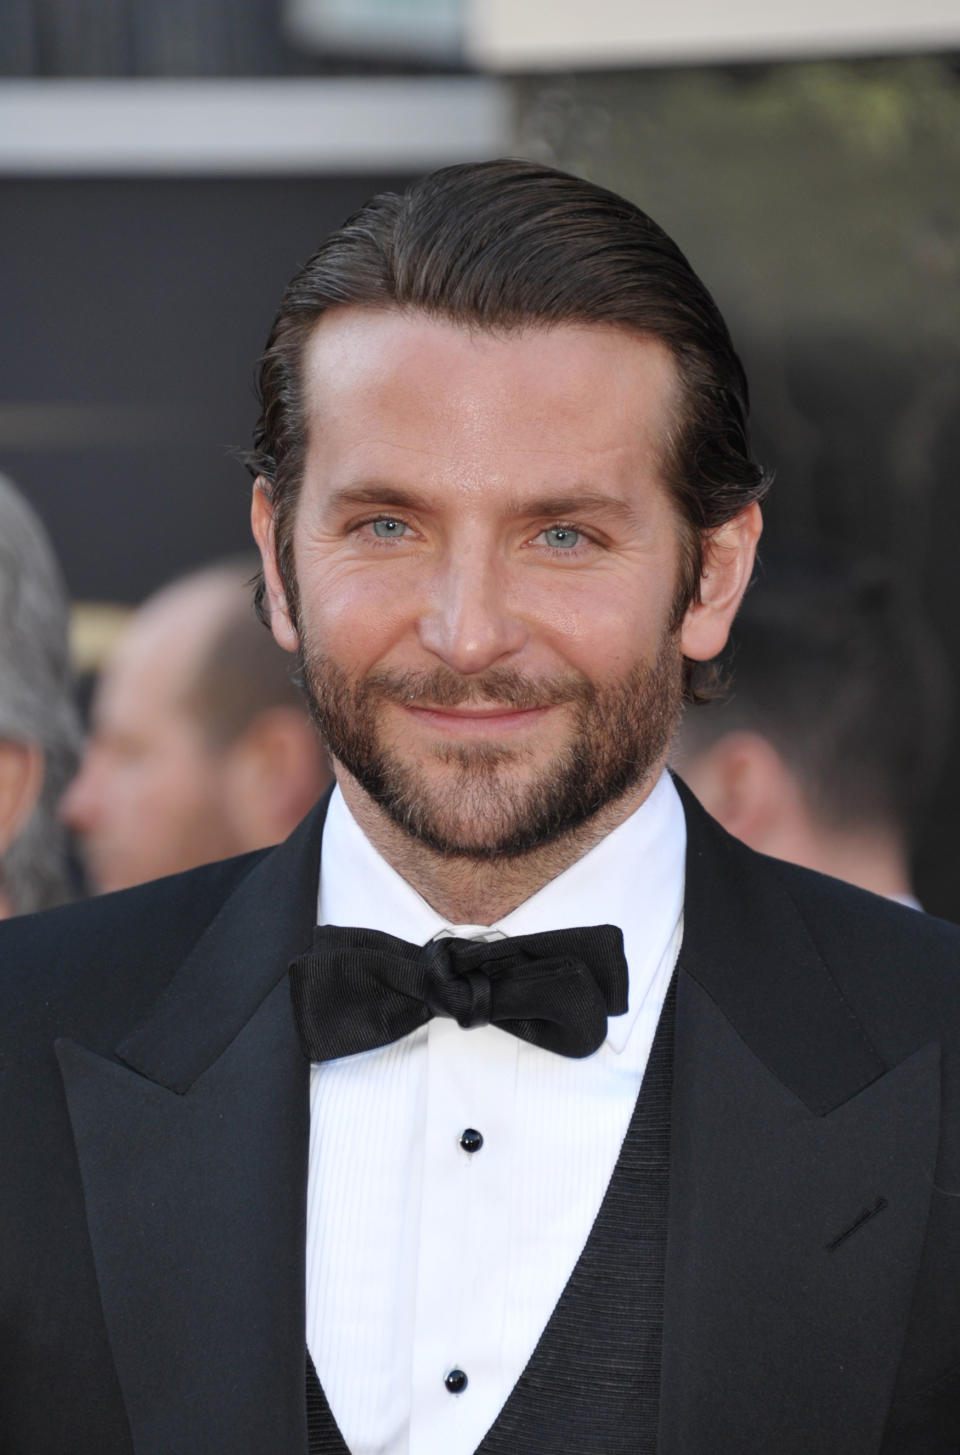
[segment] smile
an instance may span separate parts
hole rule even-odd
[[[455,735],[474,737],[496,737],[508,733],[519,732],[538,724],[551,709],[550,705],[522,709],[497,704],[436,708],[403,704],[404,709],[414,720],[434,729]]]

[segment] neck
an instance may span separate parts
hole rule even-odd
[[[893,835],[885,836],[879,831],[870,835],[852,834],[846,837],[839,837],[824,845],[822,856],[822,871],[880,895],[914,895],[906,854],[903,845]]]
[[[494,925],[583,856],[643,804],[657,782],[663,765],[658,764],[641,786],[600,810],[583,825],[529,852],[519,855],[488,858],[441,854],[401,829],[369,796],[349,773],[337,765],[337,781],[351,814],[382,857],[450,924]]]
[[[878,827],[872,830],[839,830],[822,827],[810,818],[800,824],[757,847],[765,852],[832,876],[882,896],[913,895],[913,889],[905,846],[897,833]]]

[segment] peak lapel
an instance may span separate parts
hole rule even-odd
[[[684,792],[689,840],[684,944],[680,954],[660,1447],[663,1455],[712,1455],[716,1450],[803,1455],[817,1449],[864,1455],[878,1448],[896,1371],[926,1222],[939,1127],[939,1051],[929,1045],[890,1071],[881,1061],[812,941],[797,908],[764,862],[731,842]]]
[[[260,861],[227,901],[148,1017],[118,1048],[119,1060],[105,1059],[69,1041],[57,1045],[81,1171],[89,1228],[107,1326],[137,1455],[203,1450],[205,1455],[253,1455],[267,1449],[305,1450],[303,1264],[308,1115],[308,1067],[295,1034],[285,971],[290,958],[307,945],[314,919],[324,803],[289,840]]]

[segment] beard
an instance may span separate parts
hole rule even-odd
[[[683,669],[677,631],[662,636],[654,663],[636,665],[627,676],[602,686],[578,672],[536,680],[508,667],[466,677],[444,666],[424,671],[376,671],[354,680],[339,663],[307,647],[300,654],[301,677],[312,717],[329,750],[392,821],[414,839],[442,855],[484,860],[525,855],[581,827],[600,811],[643,783],[661,763],[676,727],[682,703]],[[547,706],[568,706],[573,720],[568,740],[542,762],[543,749],[491,743],[435,743],[428,749],[426,765],[409,752],[402,755],[383,726],[384,704],[445,708],[483,702],[519,710]]]

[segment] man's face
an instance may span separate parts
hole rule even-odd
[[[200,723],[188,712],[185,701],[199,649],[196,615],[198,603],[185,598],[153,610],[133,624],[102,679],[93,705],[92,731],[81,769],[62,802],[61,816],[79,834],[84,859],[93,886],[99,893],[127,887],[238,852],[229,814],[224,767],[206,743]]]
[[[662,445],[675,417],[676,374],[666,347],[610,327],[554,327],[497,335],[397,311],[344,310],[326,315],[307,346],[304,367],[309,442],[293,537],[298,607],[286,609],[273,560],[269,506],[258,492],[253,520],[265,557],[275,633],[283,646],[301,649],[314,710],[349,800],[358,787],[415,837],[441,851],[478,857],[524,852],[578,825],[610,802],[640,803],[662,764],[680,704],[682,657],[690,627],[672,627],[680,573],[679,524],[661,477]]]

